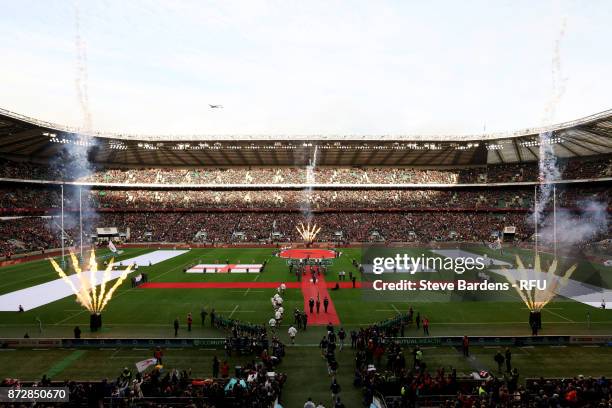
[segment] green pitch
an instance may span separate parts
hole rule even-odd
[[[217,337],[222,333],[200,324],[199,317],[202,308],[235,319],[264,324],[272,317],[271,299],[275,289],[172,289],[132,288],[128,278],[115,293],[103,315],[104,323],[102,332],[89,333],[89,314],[71,296],[23,313],[11,312],[0,312],[0,328],[4,337],[21,337],[27,332],[30,337],[71,337],[74,326],[80,326],[84,337],[173,337],[172,321],[177,317],[181,323],[180,337]],[[410,306],[431,321],[430,335],[529,335],[530,331],[527,323],[528,311],[515,292],[510,291],[502,297],[489,298],[485,295],[468,296],[461,299],[450,296],[441,299],[408,293],[391,296],[381,296],[373,300],[364,298],[360,289],[343,289],[329,292],[344,327],[348,330],[383,320],[401,311],[407,311]],[[149,282],[235,282],[239,281],[288,282],[297,280],[289,271],[286,260],[273,256],[273,250],[266,248],[215,248],[211,249],[193,249],[184,254],[152,266],[139,268],[149,275]],[[559,299],[548,305],[543,312],[544,334],[612,334],[612,311],[594,308],[566,299]],[[0,268],[0,295],[35,285],[58,278],[48,261],[44,260]],[[183,271],[191,265],[200,263],[268,263],[262,274],[188,274]],[[361,250],[357,248],[342,249],[342,257],[334,259],[326,277],[327,282],[338,281],[338,271],[352,271],[361,281],[361,277],[351,261],[361,259]],[[283,336],[292,320],[292,310],[303,307],[303,297],[300,289],[288,289],[284,294],[286,317],[280,330]],[[580,265],[575,275],[602,282],[609,282],[611,273],[598,265]],[[305,333],[301,333],[299,341],[304,344],[318,343],[323,328],[313,327]],[[507,251],[502,255],[485,247],[471,247],[474,253],[489,253],[491,257],[513,261],[513,252]],[[446,279],[452,277],[452,272],[418,273],[418,279]],[[126,249],[117,261],[146,253],[153,249]],[[194,330],[187,332],[185,323],[188,312],[194,315]],[[405,335],[410,336],[422,335],[416,328],[407,328]],[[428,250],[411,249],[416,256]],[[493,273],[489,273],[494,281],[504,279]],[[474,277],[466,273],[462,277],[469,280]],[[99,257],[107,256],[106,251],[100,251]],[[599,271],[599,275],[594,278],[593,269]],[[590,314],[590,328],[587,322],[587,313]],[[523,250],[515,250],[527,257]],[[365,279],[373,280],[369,274]]]

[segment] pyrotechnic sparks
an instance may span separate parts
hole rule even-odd
[[[75,254],[71,252],[70,256],[72,264],[80,284],[78,288],[54,259],[50,259],[52,266],[62,279],[68,284],[75,294],[77,302],[92,313],[101,313],[112,297],[115,291],[125,279],[133,266],[129,265],[123,272],[111,288],[107,290],[106,282],[109,281],[114,262],[112,258],[104,272],[101,284],[100,291],[97,290],[97,280],[96,276],[98,268],[94,250],[91,251],[88,267],[89,269],[89,274],[83,271]]]
[[[530,311],[540,312],[557,294],[557,289],[562,286],[566,286],[570,277],[578,265],[573,265],[561,275],[557,275],[556,272],[558,265],[558,260],[555,258],[549,267],[547,271],[542,271],[540,255],[536,253],[533,269],[526,269],[520,257],[516,255],[517,270],[518,274],[505,273],[504,275],[517,292]],[[539,289],[537,285],[530,289],[521,288],[520,282],[536,279],[545,280],[545,289]]]
[[[321,229],[321,227],[317,227],[317,225],[308,223],[305,227],[303,223],[300,223],[296,228],[299,233],[306,243],[312,243]]]

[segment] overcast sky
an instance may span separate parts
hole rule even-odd
[[[612,108],[612,55],[609,51],[612,37],[612,1],[551,2],[547,1],[284,1],[114,1],[5,0],[0,17],[0,107],[48,121],[83,127],[85,110],[90,112],[94,130],[155,134],[462,134],[512,130],[573,119]],[[553,63],[556,41],[559,45],[560,70]],[[88,90],[88,98],[79,97],[77,86]],[[544,111],[552,105],[556,113],[548,118]],[[77,46],[77,19],[83,46]],[[222,104],[225,108],[210,110],[207,104]],[[553,86],[553,74],[561,76],[557,86]]]

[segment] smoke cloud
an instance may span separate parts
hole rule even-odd
[[[590,240],[596,239],[598,235],[607,233],[608,222],[607,203],[592,200],[582,200],[577,203],[578,212],[574,213],[566,209],[557,209],[555,218],[554,212],[550,210],[553,204],[554,183],[562,178],[554,148],[555,142],[555,136],[553,132],[544,132],[539,135],[539,196],[536,201],[531,221],[541,225],[539,232],[539,238],[544,244],[552,245],[556,242],[558,246],[569,247],[575,246]],[[550,99],[546,106],[543,119],[544,125],[549,125],[554,122],[557,108],[565,92],[567,80],[562,74],[561,51],[561,44],[566,32],[566,22],[564,18],[555,43],[551,67],[552,91]]]
[[[75,3],[75,43],[76,55],[75,78],[75,85],[78,102],[81,110],[82,118],[82,127],[86,132],[90,132],[92,129],[92,117],[89,103],[88,86],[87,52],[86,44],[81,33],[81,28],[80,5],[78,0]]]
[[[558,246],[567,248],[576,246],[588,241],[596,239],[601,235],[606,234],[608,230],[608,216],[606,203],[592,200],[582,200],[577,203],[579,208],[577,214],[567,209],[558,209],[556,213],[556,238]],[[553,245],[555,237],[555,228],[553,215],[549,213],[545,220],[543,228],[540,231],[540,238],[543,243]]]
[[[315,145],[313,153],[313,157],[309,161],[309,163],[306,168],[306,181],[307,185],[303,192],[303,200],[300,207],[303,214],[307,222],[310,223],[313,217],[312,208],[312,194],[313,190],[312,185],[316,182],[316,178],[315,171],[317,165],[318,147],[319,146]]]

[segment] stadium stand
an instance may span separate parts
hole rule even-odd
[[[93,234],[96,226],[129,226],[131,233],[128,242],[231,242],[239,236],[242,241],[259,242],[290,241],[300,239],[292,226],[303,221],[302,209],[306,201],[314,213],[315,221],[323,228],[319,238],[323,241],[364,242],[375,240],[394,241],[488,241],[493,233],[509,225],[517,227],[516,241],[527,241],[534,232],[528,217],[533,204],[533,188],[516,186],[503,188],[403,189],[270,190],[140,189],[86,189],[83,198],[89,208],[96,211],[97,215],[86,215],[86,234]],[[58,186],[42,186],[26,183],[5,183],[0,195],[0,212],[3,216],[0,249],[3,255],[34,250],[57,248],[59,244],[57,215],[61,206],[61,194]],[[589,200],[611,207],[609,189],[605,183],[574,183],[559,188],[558,202],[560,207],[576,212]],[[78,209],[78,188],[69,186],[65,189],[64,202],[65,211],[73,213]],[[600,231],[590,239],[597,240],[610,231]],[[67,231],[75,226],[68,224]]]
[[[316,168],[310,182],[307,178],[307,173],[304,168],[294,167],[268,168],[211,168],[207,167],[197,168],[94,168],[91,175],[79,178],[70,177],[72,173],[61,166],[38,163],[0,159],[0,178],[35,180],[133,184],[211,184],[215,185],[288,184],[304,184],[308,182],[336,185],[347,184],[462,184],[485,183],[532,182],[538,179],[538,163],[502,164],[462,168],[392,168],[384,167]],[[568,180],[612,177],[612,160],[608,157],[586,159],[568,159],[559,161],[562,178]]]

